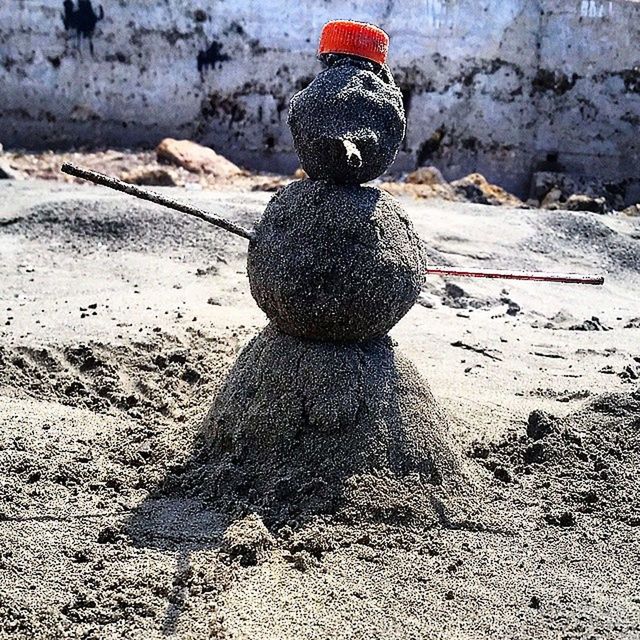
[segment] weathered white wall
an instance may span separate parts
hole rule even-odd
[[[320,70],[314,52],[322,23],[335,18],[363,19],[381,25],[391,36],[390,62],[408,104],[409,129],[398,167],[410,168],[419,161],[437,164],[451,178],[476,169],[513,190],[525,191],[534,162],[553,149],[570,169],[618,178],[640,175],[640,3],[632,0],[348,0],[220,0],[102,1],[105,16],[95,29],[93,56],[86,41],[78,49],[73,32],[63,29],[62,1],[0,0],[0,140],[5,146],[52,147],[105,144],[130,146],[155,143],[165,135],[192,137],[210,144],[236,161],[263,168],[290,169],[296,166],[286,122],[288,98]],[[198,72],[197,56],[218,42],[218,61]]]

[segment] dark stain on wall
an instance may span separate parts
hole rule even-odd
[[[109,53],[104,56],[104,60],[107,62],[116,62],[122,64],[131,64],[131,58],[127,55],[120,51],[116,51],[115,53]]]
[[[427,139],[419,147],[416,160],[416,166],[423,166],[428,161],[433,160],[441,148],[442,143],[446,133],[446,128],[441,126]]]
[[[222,96],[218,94],[211,94],[205,102],[201,111],[205,119],[216,119],[220,121],[227,121],[229,129],[234,123],[243,121],[247,115],[245,108],[241,105],[241,94],[236,94],[229,96]]]
[[[236,34],[244,37],[245,31],[241,24],[233,20],[223,32],[225,35]]]
[[[65,30],[76,31],[76,40],[79,48],[81,43],[82,39],[88,39],[91,53],[93,56],[93,37],[97,23],[104,18],[104,12],[102,6],[98,6],[98,12],[95,11],[90,0],[78,0],[78,4],[77,9],[73,0],[64,0],[63,5],[64,10],[62,17]]]
[[[257,38],[251,38],[242,25],[236,21],[232,21],[223,31],[223,35],[231,37],[238,37],[251,48],[251,54],[256,56],[264,54],[267,50],[260,42]]]
[[[537,172],[546,172],[561,173],[565,171],[566,167],[559,161],[559,153],[556,151],[547,152],[545,159],[536,164],[534,170]]]
[[[510,69],[520,80],[524,76],[524,72],[518,65],[499,58],[488,60],[484,60],[479,64],[473,64],[469,63],[469,67],[465,70],[460,79],[461,83],[466,87],[470,87],[474,82],[477,75],[493,75],[503,68]]]
[[[11,71],[11,69],[18,63],[15,59],[8,56],[6,56],[3,61],[2,65],[7,72]]]
[[[207,50],[199,52],[197,58],[197,67],[199,72],[201,73],[210,68],[215,69],[216,64],[222,63],[231,59],[227,54],[222,52],[223,45],[219,42],[214,40]]]
[[[401,91],[403,106],[406,115],[409,113],[411,107],[411,103],[413,92],[413,88],[409,86],[405,86],[399,85]]]
[[[459,141],[462,148],[471,152],[477,152],[480,146],[480,141],[476,137],[470,136],[472,137],[463,138]]]
[[[539,69],[536,74],[532,82],[533,92],[544,92],[551,91],[558,95],[562,95],[571,90],[575,85],[580,76],[574,73],[570,76],[560,71],[555,71],[548,69]]]
[[[640,65],[629,68],[604,72],[590,77],[590,81],[592,85],[598,85],[604,83],[610,78],[620,78],[624,84],[624,89],[626,93],[635,93],[640,94]]]
[[[196,9],[194,12],[194,18],[196,22],[200,23],[205,22],[208,18],[207,14],[204,10],[200,9]]]
[[[629,69],[625,69],[611,75],[619,75],[624,81],[626,91],[630,93],[636,93],[640,94],[640,65]]]

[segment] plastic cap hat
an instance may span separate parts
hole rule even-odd
[[[388,35],[381,29],[371,24],[353,21],[341,20],[336,20],[325,24],[321,33],[318,51],[319,55],[332,53],[351,55],[370,60],[379,64],[384,64],[387,58],[389,39]]]

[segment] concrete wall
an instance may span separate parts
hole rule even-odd
[[[286,122],[287,99],[320,70],[314,53],[321,25],[332,18],[354,18],[378,23],[391,35],[390,62],[408,106],[409,132],[397,168],[412,168],[418,163],[437,164],[450,179],[476,169],[515,192],[525,192],[534,163],[548,152],[559,151],[559,158],[570,170],[598,174],[614,179],[640,175],[640,3],[634,0],[348,0],[259,0],[162,0],[152,4],[138,0],[102,1],[104,16],[95,26],[92,38],[76,39],[77,25],[88,34],[91,21],[71,17],[63,24],[63,1],[5,0],[0,4],[0,143],[34,148],[105,144],[127,146],[154,144],[165,135],[195,138],[209,144],[232,159],[259,168],[288,171],[296,166]],[[93,10],[99,18],[98,0],[93,1]],[[77,1],[67,8],[78,11]]]

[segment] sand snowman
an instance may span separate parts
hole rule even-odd
[[[207,457],[212,464],[207,482],[217,496],[231,504],[241,500],[277,521],[301,514],[338,513],[350,518],[395,518],[423,495],[425,484],[454,490],[460,483],[459,463],[449,444],[447,421],[413,366],[395,348],[387,333],[415,304],[427,270],[422,245],[399,202],[378,188],[360,185],[382,174],[393,161],[404,136],[406,124],[401,95],[386,64],[389,37],[379,28],[359,22],[333,21],[323,28],[318,54],[325,69],[290,101],[289,123],[301,164],[311,179],[291,183],[272,198],[251,239],[248,254],[248,271],[252,295],[271,322],[243,351],[207,417]]]
[[[448,520],[450,511],[474,484],[459,455],[445,416],[412,364],[398,352],[387,333],[415,304],[426,274],[602,285],[602,276],[427,266],[423,247],[401,205],[385,191],[361,184],[380,175],[392,164],[404,136],[406,122],[401,95],[386,64],[389,38],[380,28],[359,22],[333,21],[323,27],[318,54],[325,69],[290,101],[289,122],[298,156],[310,179],[292,183],[273,197],[255,231],[162,195],[71,164],[62,165],[63,172],[184,212],[249,240],[248,273],[253,296],[271,323],[243,350],[205,419],[204,446],[183,484],[232,513],[255,511],[273,524],[326,515],[342,518],[394,522]]]

